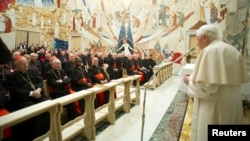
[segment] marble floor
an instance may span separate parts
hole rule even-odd
[[[96,141],[106,141],[104,140],[113,141],[148,141],[154,132],[163,116],[171,103],[176,94],[178,90],[178,85],[180,80],[178,76],[174,75],[166,81],[164,83],[154,90],[147,90],[145,104],[145,112],[144,129],[142,126],[143,103],[144,97],[144,89],[141,89],[141,101],[140,105],[136,105],[132,107],[130,113],[126,113],[116,120],[115,125],[110,125],[96,136]],[[143,138],[142,135],[142,129],[143,129]]]
[[[164,83],[154,90],[148,90],[146,94],[145,119],[143,131],[143,138],[142,135],[142,119],[143,109],[144,91],[145,90],[141,89],[141,105],[136,105],[131,109],[130,113],[124,114],[116,120],[115,125],[110,125],[101,132],[96,135],[96,141],[106,141],[104,140],[113,141],[149,141],[151,137],[158,125],[171,103],[173,99],[177,93],[180,80],[179,76],[174,75],[166,81]],[[190,98],[189,100],[184,120],[180,137],[179,141],[190,141],[190,130],[192,118],[191,117],[193,101]],[[244,124],[250,124],[250,107],[244,107]]]

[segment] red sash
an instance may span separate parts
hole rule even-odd
[[[49,92],[51,93],[55,91],[56,89],[57,91],[57,89],[50,86],[48,86]]]
[[[135,66],[131,66],[130,69],[130,70],[134,71],[132,70],[135,70]]]
[[[80,105],[78,101],[74,101],[74,104],[76,108],[76,110],[78,114],[82,114],[82,111]],[[76,92],[70,88],[69,89],[70,94],[74,94]]]
[[[103,92],[99,92],[97,95],[99,99],[99,101],[98,101],[100,105],[99,106],[105,105],[104,104],[105,100],[104,102],[105,93]],[[114,91],[114,98],[115,100],[117,96],[116,95],[116,91]]]
[[[95,77],[100,80],[104,80],[105,78],[103,73],[97,73],[96,75],[95,73]]]
[[[104,103],[104,92],[99,92],[97,95],[99,99],[99,100],[98,103],[99,101],[99,106],[102,106]],[[95,86],[94,84],[93,86]]]
[[[11,136],[12,132],[11,134],[11,129],[9,126],[7,129],[6,127],[3,131],[3,139],[6,139],[11,137],[12,135]],[[0,117],[5,115],[8,114],[9,114],[9,112],[3,108],[0,108]]]
[[[141,75],[140,81],[143,82],[145,81],[145,74],[143,72],[139,71],[136,72],[140,75]]]

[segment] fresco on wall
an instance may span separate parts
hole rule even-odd
[[[0,3],[0,33],[8,33],[12,31],[15,26],[16,22],[15,10],[14,7],[15,1],[13,0],[1,0]]]
[[[249,39],[249,21],[248,23],[249,17],[250,1],[246,0],[236,0],[238,1],[234,1],[231,3],[231,7],[233,7],[232,5],[238,5],[233,8],[229,8],[228,9],[228,13],[225,21],[226,25],[223,32],[223,39],[227,42],[231,44],[241,52],[243,56],[249,57],[249,51],[250,49],[248,45]]]
[[[107,51],[114,52],[121,49],[123,38],[127,38],[131,48],[133,48],[131,52],[140,53],[142,56],[152,54],[158,60],[164,59],[163,51],[167,45],[169,50],[184,52],[188,49],[185,46],[185,36],[187,31],[193,28],[197,28],[201,25],[199,23],[217,24],[223,27],[228,22],[229,31],[225,31],[221,28],[224,35],[224,39],[229,42],[237,44],[240,42],[238,46],[242,46],[242,39],[246,35],[240,35],[240,31],[241,22],[236,22],[232,20],[236,14],[240,14],[239,21],[244,19],[244,5],[248,0],[237,0],[238,7],[232,11],[228,11],[231,1],[225,0],[190,0],[186,1],[172,0],[128,0],[124,1],[106,0],[40,0],[0,0],[1,7],[0,24],[5,25],[0,27],[1,33],[12,31],[16,28],[36,30],[41,31],[41,43],[49,48],[53,48],[54,39],[68,41],[70,34],[74,33],[81,34],[84,38],[84,47],[88,48],[90,42],[101,42],[102,46],[106,48]],[[230,28],[236,26],[240,28]],[[154,48],[157,43],[157,49]],[[235,40],[236,37],[239,41]]]

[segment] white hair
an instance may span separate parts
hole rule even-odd
[[[219,39],[218,27],[216,25],[208,24],[206,25],[204,25],[199,28],[196,32],[196,36],[208,35],[206,36],[208,36],[210,40],[215,40]]]
[[[58,59],[54,59],[53,61],[52,59],[52,64],[56,63],[60,63],[62,62]]]

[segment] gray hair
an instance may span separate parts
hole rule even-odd
[[[196,36],[198,36],[207,35],[211,41],[219,39],[218,27],[216,25],[208,24],[206,25],[204,25],[199,28],[196,32]]]

